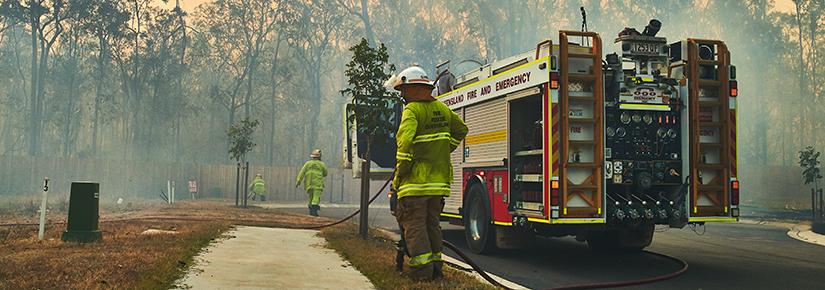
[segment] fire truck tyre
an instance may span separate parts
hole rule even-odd
[[[490,203],[484,190],[480,184],[475,184],[470,189],[464,207],[465,211],[464,213],[465,237],[468,245],[472,252],[479,254],[487,254],[492,253],[495,249],[495,228],[491,221]]]

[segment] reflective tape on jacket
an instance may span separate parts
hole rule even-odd
[[[417,143],[428,142],[439,140],[453,140],[450,133],[449,132],[445,132],[443,133],[439,133],[416,136],[413,140],[413,143]]]
[[[431,183],[429,184],[408,184],[401,186],[398,190],[398,194],[399,198],[407,196],[416,196],[439,195],[449,195],[450,191],[450,185],[446,183]]]
[[[397,152],[396,159],[401,160],[412,161],[413,155],[411,154],[401,152]]]

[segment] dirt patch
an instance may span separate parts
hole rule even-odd
[[[396,251],[393,243],[386,239],[380,232],[374,231],[370,234],[372,238],[365,240],[357,236],[357,227],[351,223],[342,226],[324,229],[319,234],[328,240],[328,246],[336,250],[355,267],[371,280],[377,289],[497,289],[487,284],[483,284],[474,277],[445,266],[443,279],[430,282],[414,282],[395,271],[395,261]],[[405,270],[410,269],[405,264]]]
[[[163,204],[150,204],[143,207],[115,211],[101,209],[101,219],[100,228],[103,233],[103,241],[86,245],[60,242],[60,236],[65,227],[65,213],[60,216],[51,212],[45,241],[38,241],[36,221],[26,213],[2,211],[0,218],[7,217],[0,224],[0,289],[148,289],[171,288],[173,282],[182,276],[196,254],[233,225],[245,225],[279,227],[298,227],[304,225],[318,225],[331,222],[327,219],[279,212],[275,210],[251,207],[246,209],[236,208],[225,201],[195,201],[191,202],[181,202],[171,206]],[[172,234],[146,235],[142,233],[150,229],[176,232]]]

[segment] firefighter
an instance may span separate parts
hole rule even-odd
[[[267,191],[265,182],[263,179],[261,174],[256,174],[256,175],[253,181],[250,185],[249,187],[251,191],[253,200],[256,200],[256,197],[262,201],[264,201],[265,195]]]
[[[318,148],[312,151],[310,157],[311,159],[305,163],[296,179],[296,187],[298,187],[302,181],[308,196],[308,204],[309,214],[313,216],[318,216],[318,212],[320,209],[320,196],[324,189],[325,183],[325,178],[327,175],[327,169],[325,165],[321,160],[322,152]]]
[[[467,135],[468,129],[459,116],[431,95],[434,86],[423,69],[413,65],[387,81],[386,85],[398,90],[406,103],[397,134],[397,155],[396,174],[392,183],[398,195],[397,218],[403,229],[409,255],[410,277],[414,280],[429,280],[442,277],[442,235],[439,223],[439,217],[444,205],[444,198],[450,194],[450,184],[453,178],[450,154]]]

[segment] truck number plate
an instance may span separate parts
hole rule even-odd
[[[660,52],[659,45],[652,43],[632,43],[630,52],[634,54],[635,54],[658,55]]]

